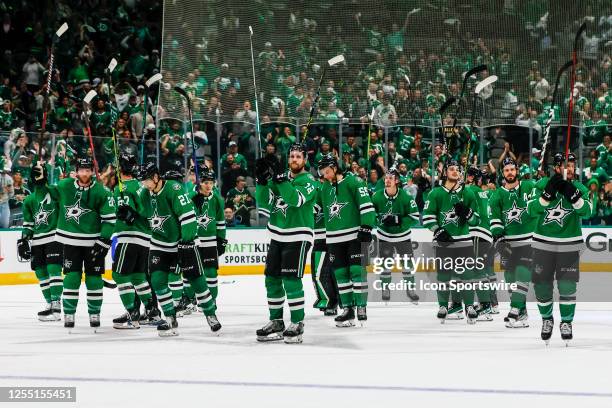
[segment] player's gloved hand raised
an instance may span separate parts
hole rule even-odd
[[[128,225],[133,225],[135,221],[137,216],[137,212],[131,207],[127,205],[122,205],[118,208],[116,216],[117,218],[118,219],[124,222]]]
[[[104,259],[109,250],[112,242],[108,239],[100,238],[95,241],[94,245],[91,250],[91,255],[94,262],[99,259]]]
[[[550,177],[541,196],[544,200],[549,202],[553,200],[556,196],[558,189],[558,185],[563,182],[563,178],[560,174],[556,173],[551,177]]]
[[[372,230],[371,226],[363,225],[359,227],[357,235],[358,240],[363,243],[368,243],[372,241],[372,236],[371,232]]]
[[[557,191],[565,197],[571,204],[575,204],[581,197],[580,191],[569,181],[565,180],[561,180],[557,185]]]
[[[18,255],[22,260],[27,261],[31,259],[31,248],[29,239],[24,237],[24,238],[19,239],[17,242],[17,249]]]
[[[257,184],[262,185],[266,185],[268,181],[272,179],[273,175],[273,170],[270,164],[268,159],[263,157],[256,160],[255,170],[256,180]]]
[[[195,245],[194,241],[180,241],[177,248],[178,250],[177,257],[178,255],[178,264],[182,273],[187,276],[197,276],[201,273],[198,268],[197,254],[196,253],[197,249]]]
[[[509,259],[512,254],[512,249],[509,242],[507,241],[506,240],[504,236],[498,236],[494,238],[494,244],[493,242],[494,247],[496,250],[500,255],[501,259],[505,261],[505,260]]]
[[[222,256],[225,252],[228,241],[227,239],[217,237],[219,238],[216,239],[217,247],[217,252],[218,256]]]
[[[286,171],[282,172],[279,172],[274,174],[273,181],[276,183],[281,183],[287,181],[288,181],[288,172]]]
[[[462,202],[461,201],[454,204],[454,209],[455,213],[460,219],[463,222],[470,219],[473,215],[473,210]]]
[[[31,168],[31,177],[32,181],[37,182],[39,182],[44,179],[44,168],[42,162],[39,162]]]
[[[399,226],[401,225],[400,218],[398,214],[385,214],[381,217],[381,221],[384,226],[390,227]]]
[[[451,235],[443,228],[439,228],[434,234],[433,240],[439,243],[449,243],[453,241],[453,239]]]

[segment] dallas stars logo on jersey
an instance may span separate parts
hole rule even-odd
[[[330,206],[329,213],[329,219],[330,221],[335,218],[341,219],[340,214],[341,210],[349,203],[345,202],[338,202],[335,198],[334,201]]]
[[[49,211],[45,211],[41,204],[39,211],[36,213],[35,218],[35,226],[39,226],[43,224],[49,225],[48,224],[48,222],[49,216],[54,212],[54,208]]]
[[[72,220],[79,224],[81,216],[92,211],[91,210],[84,208],[80,206],[80,198],[72,205],[64,206],[66,210],[65,218],[67,221]]]
[[[161,232],[165,232],[163,226],[165,222],[168,218],[171,218],[168,216],[160,216],[158,213],[157,208],[155,208],[152,217],[149,218],[150,225],[152,230]]]
[[[208,210],[206,210],[201,216],[197,217],[197,219],[198,225],[204,229],[207,229],[208,226],[213,219],[212,217],[208,216]]]
[[[275,202],[274,204],[274,208],[271,213],[275,213],[279,212],[282,213],[285,218],[287,215],[288,204],[286,204],[282,198],[283,197],[277,197]]]
[[[565,226],[564,225],[564,218],[570,214],[572,210],[568,210],[563,207],[560,199],[559,202],[553,207],[545,209],[546,213],[543,223],[544,225],[555,222],[561,227]]]
[[[454,208],[452,208],[446,212],[443,212],[444,216],[443,224],[442,226],[450,224],[454,224],[454,225],[458,226],[459,219],[456,213],[455,212]]]
[[[521,221],[522,215],[525,210],[525,208],[519,208],[516,203],[517,202],[513,202],[512,207],[507,210],[506,216],[506,220],[508,224],[512,223],[513,222],[521,223]]]

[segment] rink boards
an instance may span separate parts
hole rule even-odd
[[[228,229],[227,234],[228,244],[226,254],[221,257],[219,273],[223,275],[237,275],[262,274],[265,262],[269,239],[268,231],[263,228],[246,228],[242,229]],[[5,230],[0,232],[0,285],[27,284],[37,282],[34,274],[31,270],[29,262],[22,263],[17,260],[16,251],[16,242],[21,236],[21,230]],[[612,272],[612,228],[599,227],[597,228],[583,228],[583,234],[588,249],[582,253],[580,268],[582,272]],[[422,228],[414,228],[412,234],[412,242],[431,242],[432,236],[429,230]],[[110,251],[105,265],[110,268],[112,263]],[[106,277],[110,279],[110,270],[106,269]]]

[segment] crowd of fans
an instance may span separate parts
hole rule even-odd
[[[196,28],[186,15],[178,33],[163,33],[164,61],[159,54],[162,46],[162,1],[130,0],[58,1],[49,2],[47,9],[23,2],[0,1],[2,20],[0,36],[0,147],[3,151],[0,169],[0,228],[12,225],[27,190],[30,164],[41,155],[52,168],[52,181],[70,174],[72,158],[95,153],[101,180],[110,188],[116,184],[113,134],[117,135],[118,150],[132,152],[146,161],[159,161],[162,172],[176,172],[194,177],[190,172],[194,150],[198,160],[208,160],[218,174],[220,191],[225,199],[228,225],[249,226],[254,222],[253,165],[260,149],[285,159],[290,144],[300,140],[307,145],[311,170],[324,153],[335,152],[344,169],[361,177],[372,191],[380,187],[381,175],[391,166],[397,167],[406,188],[422,208],[424,195],[438,179],[440,163],[447,155],[482,166],[492,186],[499,185],[498,158],[512,154],[521,165],[521,177],[534,177],[542,147],[542,128],[552,108],[554,113],[553,150],[563,145],[569,92],[563,92],[551,109],[552,88],[557,68],[570,56],[573,33],[583,19],[590,25],[581,42],[580,59],[576,75],[573,150],[582,149],[583,163],[579,176],[592,193],[596,211],[585,223],[612,225],[612,143],[612,90],[612,4],[595,0],[582,2],[579,11],[571,1],[561,10],[548,10],[538,2],[505,1],[503,11],[487,2],[430,1],[428,8],[420,9],[417,1],[407,1],[396,14],[344,2],[323,2],[312,6],[278,7],[272,2],[239,2],[222,5],[208,1],[207,18]],[[475,105],[478,130],[464,126],[458,134],[442,128],[453,123],[450,114],[440,117],[438,107],[451,96],[459,98],[463,71],[483,63],[490,69],[469,83],[468,96],[476,83],[491,74],[500,77],[494,89],[485,90]],[[312,126],[305,128],[325,61],[336,54],[343,54],[347,62],[327,70]],[[55,64],[48,100],[46,85],[52,32],[65,20],[71,28],[55,45]],[[254,40],[260,122],[258,133],[247,29],[250,24],[258,30]],[[196,122],[193,128],[182,118],[183,102],[171,89],[178,84],[191,94]],[[464,96],[459,114],[461,124],[471,117],[472,101]],[[147,90],[143,83],[163,67],[164,81]],[[99,95],[88,108],[81,101],[91,88]],[[113,56],[120,62],[110,78],[105,69]],[[496,24],[512,30],[509,36],[496,35]],[[570,85],[564,76],[561,87],[568,91]],[[469,155],[464,154],[471,139]]]

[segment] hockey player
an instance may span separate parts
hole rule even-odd
[[[43,321],[61,321],[61,307],[60,303],[62,292],[62,265],[63,249],[61,244],[56,242],[55,235],[59,212],[57,200],[53,199],[46,185],[48,177],[47,167],[43,166],[43,174],[32,175],[33,193],[27,196],[23,203],[23,227],[22,238],[18,240],[18,255],[24,260],[31,260],[31,266],[35,273],[47,305],[46,309],[38,313],[38,320]]]
[[[69,178],[61,180],[57,186],[48,186],[51,196],[59,201],[60,214],[56,232],[56,240],[63,244],[64,270],[63,292],[64,326],[72,329],[75,324],[74,315],[76,311],[83,271],[85,274],[85,282],[87,289],[87,301],[90,325],[94,330],[100,326],[100,313],[103,297],[103,284],[102,275],[105,270],[105,257],[109,249],[116,219],[114,198],[109,190],[92,178],[93,174],[93,164],[91,158],[79,158],[76,165],[76,179]],[[34,178],[43,173],[43,166],[40,162],[33,168]]]
[[[271,155],[258,159],[256,167],[257,188],[256,193],[258,202],[270,215],[267,227],[271,238],[264,271],[270,321],[262,328],[256,331],[257,341],[271,341],[283,339],[287,343],[301,343],[304,329],[304,293],[302,280],[308,251],[312,245],[314,233],[313,209],[316,196],[317,182],[305,169],[307,161],[307,150],[303,144],[292,144],[288,153],[289,171],[281,171],[279,162]],[[286,330],[283,319],[283,305],[286,297],[290,309],[291,323]]]
[[[319,173],[325,178],[322,189],[322,206],[324,210],[326,231],[326,242],[338,286],[340,297],[340,305],[343,309],[343,313],[335,318],[337,328],[354,326],[355,311],[357,307],[357,318],[363,325],[367,318],[367,297],[368,289],[366,269],[362,263],[367,253],[367,249],[362,247],[369,245],[372,240],[371,232],[374,224],[376,213],[366,186],[363,182],[353,175],[340,173],[336,159],[333,155],[329,154],[322,157],[318,164]]]
[[[544,177],[536,183],[536,193],[528,206],[528,210],[539,216],[533,236],[533,257],[534,271],[532,279],[540,313],[543,320],[541,337],[548,345],[553,329],[553,284],[556,279],[559,293],[559,306],[561,318],[560,329],[562,339],[568,344],[573,337],[572,326],[575,310],[577,281],[579,281],[579,266],[580,250],[584,248],[581,226],[581,217],[591,216],[592,204],[589,199],[588,189],[575,179],[575,157],[571,152],[568,156],[567,169],[564,164],[564,153],[556,153],[553,158],[554,174],[550,177]],[[567,180],[563,180],[563,174],[566,170]]]
[[[482,183],[483,173],[476,167],[469,167],[467,173],[465,189],[472,192],[477,202],[479,221],[477,225],[469,227],[470,233],[473,238],[475,255],[483,259],[484,265],[484,269],[474,269],[473,274],[472,281],[485,283],[489,283],[489,276],[493,275],[494,255],[492,251],[492,246],[493,238],[490,230],[489,203],[490,196],[489,192],[482,189]],[[479,300],[478,313],[478,320],[489,321],[493,321],[492,316],[491,291],[482,289],[476,291]]]
[[[380,251],[379,256],[386,258],[392,257],[396,254],[402,257],[406,255],[412,259],[413,255],[411,236],[411,228],[419,222],[419,212],[415,201],[406,191],[401,188],[400,174],[395,168],[391,168],[384,176],[384,189],[377,192],[372,196],[372,202],[376,211],[378,220],[376,233],[378,237]],[[418,303],[419,297],[414,289],[414,271],[408,270],[402,270],[403,279],[407,284],[407,296],[414,304]],[[383,272],[381,276],[382,286],[382,301],[390,300],[390,291],[388,286],[391,281],[391,270]]]
[[[199,168],[199,187],[192,199],[195,208],[198,226],[198,235],[197,244],[208,287],[215,301],[218,294],[218,271],[219,257],[223,255],[227,244],[224,211],[224,202],[218,192],[213,190],[215,179],[215,173],[203,164],[198,164]]]
[[[443,184],[432,189],[424,206],[423,225],[433,231],[436,257],[439,260],[473,257],[473,248],[472,239],[469,233],[469,226],[475,226],[479,225],[478,204],[474,194],[461,185],[461,172],[458,161],[448,158],[443,169]],[[437,278],[439,283],[448,284],[452,279],[461,282],[470,282],[473,274],[471,270],[465,270],[462,274],[446,267],[446,262],[439,262],[437,266]],[[474,290],[464,290],[460,293],[465,306],[468,324],[475,324],[478,315],[473,305],[474,301]],[[439,307],[437,316],[443,323],[449,313],[448,307],[450,292],[449,287],[443,287],[437,292]],[[454,309],[461,305],[454,304],[450,307]]]
[[[323,184],[318,184],[316,201],[314,207],[314,216],[315,220],[314,233],[314,243],[311,255],[311,274],[317,298],[315,302],[314,307],[324,312],[324,316],[333,316],[337,315],[338,296],[338,290],[336,280],[331,267],[328,250],[325,242],[326,236],[324,214],[321,198],[321,188]],[[321,183],[325,180],[320,178]]]
[[[517,289],[511,292],[510,310],[505,320],[506,327],[513,328],[528,327],[528,318],[526,306],[526,299],[531,280],[532,258],[532,251],[531,244],[532,236],[538,217],[533,217],[527,210],[528,203],[532,196],[534,189],[534,181],[526,179],[519,181],[517,164],[511,157],[505,157],[501,165],[505,185],[497,189],[491,198],[490,204],[491,210],[491,230],[495,240],[495,246],[500,254],[502,267],[504,268],[504,278],[507,283],[517,283]]]
[[[168,286],[169,275],[181,272],[189,281],[194,290],[199,305],[203,310],[208,324],[214,333],[222,328],[215,314],[216,306],[213,298],[207,286],[205,278],[202,274],[203,267],[195,242],[197,235],[197,225],[196,216],[193,204],[183,189],[182,185],[172,180],[163,180],[160,176],[159,171],[154,163],[150,162],[143,166],[140,174],[143,186],[148,190],[148,194],[144,194],[143,203],[150,222],[151,232],[151,244],[149,254],[149,269],[151,273],[152,285],[167,320],[157,327],[159,335],[163,337],[179,335],[176,330],[178,326],[171,292]]]
[[[150,226],[145,214],[141,198],[144,191],[139,182],[133,176],[137,166],[136,156],[128,153],[121,153],[119,160],[121,182],[115,187],[114,196],[118,207],[114,236],[117,240],[113,265],[113,279],[117,283],[120,298],[127,312],[121,316],[113,320],[113,327],[119,329],[138,329],[140,317],[139,303],[135,303],[135,294],[145,306],[145,312],[149,319],[159,320],[159,311],[153,298],[146,274],[148,266],[148,257],[150,241]]]

